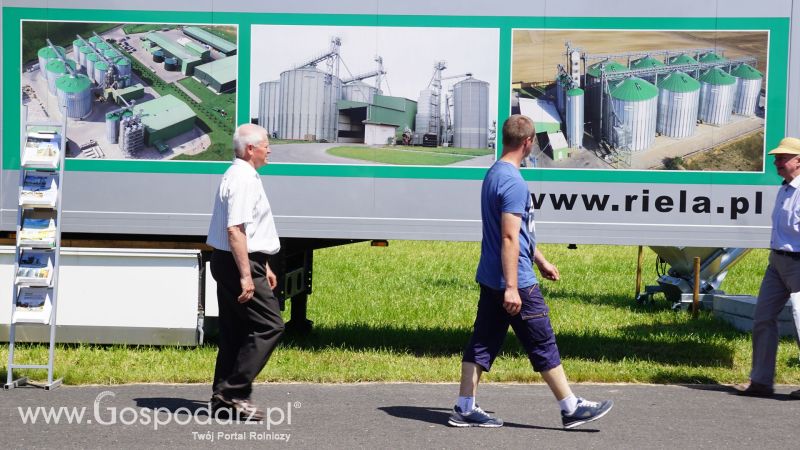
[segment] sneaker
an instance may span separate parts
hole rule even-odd
[[[613,400],[605,400],[601,402],[593,402],[579,397],[576,409],[573,413],[568,415],[562,410],[562,422],[565,429],[570,429],[595,420],[599,419],[608,413],[613,407]]]
[[[494,428],[503,426],[503,421],[489,415],[476,405],[474,409],[469,413],[465,413],[456,405],[448,420],[448,424],[455,427],[479,427]]]

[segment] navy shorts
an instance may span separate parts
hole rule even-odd
[[[491,289],[481,284],[480,298],[472,336],[465,349],[462,361],[476,364],[489,371],[502,346],[510,325],[524,348],[535,371],[540,372],[549,370],[562,364],[549,317],[549,309],[545,302],[537,284],[518,290],[522,303],[520,312],[511,317],[503,307],[504,291]]]

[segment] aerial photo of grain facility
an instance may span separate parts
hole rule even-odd
[[[546,168],[664,169],[763,172],[768,33],[764,31],[719,32],[689,31],[514,30],[513,35],[512,78],[512,111],[528,115],[536,122],[539,148],[532,156],[530,165]]]
[[[497,111],[498,31],[488,29],[445,29],[427,28],[257,26],[252,29],[251,94],[251,120],[265,127],[272,136],[270,161],[277,163],[366,164],[469,166],[490,166],[494,160]],[[291,46],[272,45],[275,41],[292,42]]]
[[[24,114],[28,121],[61,120],[63,112],[67,117],[67,157],[98,159],[178,159],[227,160],[231,158],[229,142],[235,122],[237,57],[236,26],[228,26],[23,21],[22,26],[22,67],[21,84]]]

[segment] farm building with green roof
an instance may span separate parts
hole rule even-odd
[[[202,83],[218,93],[232,91],[236,89],[236,84],[237,64],[238,60],[237,56],[231,56],[197,66],[194,71],[194,76]]]
[[[159,98],[135,105],[133,109],[134,113],[141,112],[142,122],[145,126],[145,140],[148,147],[159,141],[165,141],[192,130],[197,116],[191,108],[182,101],[170,94]]]
[[[201,28],[194,26],[183,27],[183,33],[214,48],[227,56],[230,56],[236,54],[237,50],[236,44],[232,43]]]

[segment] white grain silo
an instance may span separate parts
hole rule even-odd
[[[336,103],[341,95],[341,80],[315,68],[300,68],[282,72],[280,76],[279,133],[282,139],[311,140],[324,140],[332,142],[336,139],[335,132],[338,118]]]
[[[267,130],[270,135],[277,134],[280,128],[279,123],[279,104],[280,98],[279,94],[280,88],[280,80],[259,83],[259,97],[258,124]]]
[[[453,111],[453,146],[463,148],[488,148],[489,104],[489,82],[478,80],[470,77],[457,83],[453,87],[454,106]]]
[[[91,86],[91,82],[87,76],[80,74],[75,76],[69,75],[65,75],[56,80],[56,87],[58,100],[60,106],[65,106],[67,117],[72,118],[82,118],[91,113],[92,105]]]
[[[609,127],[612,145],[618,148],[626,148],[634,152],[645,150],[653,144],[655,137],[657,115],[658,89],[652,84],[638,77],[630,77],[615,85],[610,92],[610,108],[614,114],[608,114]]]
[[[704,72],[699,78],[701,85],[699,103],[698,119],[703,122],[713,125],[723,125],[729,123],[732,112],[736,88],[736,78],[717,67],[714,67]]]
[[[740,64],[731,71],[731,75],[736,78],[736,90],[733,111],[736,114],[744,116],[754,116],[759,97],[762,84],[763,76],[758,70],[747,64]]]
[[[681,138],[692,136],[696,130],[698,109],[699,105],[700,84],[697,80],[682,72],[676,71],[659,81],[658,86],[659,90],[658,107],[657,132],[668,137]]]
[[[566,103],[565,108],[567,141],[570,148],[582,148],[584,132],[584,91],[579,88],[574,88],[566,91]]]

